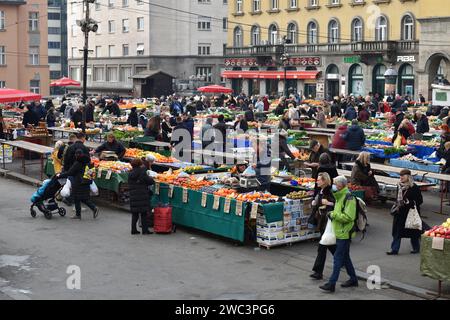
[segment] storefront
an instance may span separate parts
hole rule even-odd
[[[326,98],[330,100],[335,96],[339,96],[340,88],[340,76],[338,67],[333,64],[328,66],[326,73]]]
[[[352,65],[349,71],[349,94],[351,94],[359,96],[359,95],[364,96],[365,94],[364,81],[364,77],[362,68],[360,64],[355,64],[353,65]]]
[[[384,75],[386,71],[387,70],[385,65],[381,64],[378,64],[374,67],[373,72],[373,80],[372,91],[374,94],[379,93],[382,98],[385,94],[385,77]]]
[[[400,66],[398,80],[398,93],[402,95],[407,95],[411,97],[414,97],[415,93],[415,83],[414,68],[409,64],[402,64],[404,65]]]

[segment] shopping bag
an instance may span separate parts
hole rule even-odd
[[[394,147],[397,147],[398,148],[402,146],[402,135],[399,133],[397,133],[397,136],[394,142]]]
[[[336,243],[336,237],[333,229],[332,222],[329,218],[328,220],[325,231],[319,243],[322,245],[328,246],[335,245]]]
[[[71,192],[71,182],[68,178],[63,188],[60,193],[60,195],[64,198],[68,198],[70,196]]]
[[[91,195],[96,196],[100,195],[99,194],[99,190],[96,184],[95,185],[95,181],[91,181],[93,182],[90,185],[90,189]]]
[[[413,207],[415,208],[409,210],[407,218],[405,224],[405,229],[422,230],[422,221],[416,207]]]

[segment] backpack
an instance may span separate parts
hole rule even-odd
[[[356,213],[353,227],[350,231],[350,237],[351,239],[351,234],[355,232],[361,232],[362,236],[361,240],[363,240],[364,239],[367,228],[369,226],[367,216],[367,206],[366,204],[361,198],[353,196],[351,193],[348,193],[345,198],[344,203],[342,210],[343,212],[347,201],[352,200],[354,197],[356,200]]]

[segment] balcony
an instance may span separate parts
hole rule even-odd
[[[286,45],[286,52],[293,55],[321,54],[327,55],[344,54],[355,54],[368,55],[396,53],[409,53],[411,54],[418,53],[419,47],[419,41],[370,41],[366,42],[343,43],[323,44],[299,44],[295,45],[289,44]],[[233,57],[249,56],[258,57],[262,57],[280,55],[284,52],[284,45],[280,44],[274,45],[269,44],[267,45],[259,45],[247,47],[226,48],[226,56]]]

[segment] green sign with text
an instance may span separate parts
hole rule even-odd
[[[348,63],[351,64],[356,63],[360,63],[361,61],[361,57],[359,56],[354,56],[350,57],[344,57],[344,63]]]

